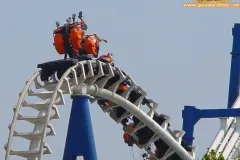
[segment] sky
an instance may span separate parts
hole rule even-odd
[[[1,21],[0,30],[0,46],[1,56],[0,71],[2,75],[0,80],[1,92],[1,109],[2,114],[0,124],[1,128],[0,144],[2,148],[0,152],[2,158],[5,154],[3,146],[7,141],[9,131],[7,127],[12,119],[13,113],[12,109],[17,102],[19,93],[23,88],[27,79],[31,77],[33,73],[37,71],[37,64],[44,62],[64,58],[57,54],[52,44],[53,42],[52,32],[55,27],[56,19],[62,24],[73,13],[77,13],[82,10],[86,21],[89,27],[88,33],[95,33],[108,40],[108,44],[102,43],[100,53],[114,52],[115,63],[135,80],[137,84],[147,91],[149,97],[160,103],[157,112],[171,116],[171,129],[182,129],[181,111],[185,105],[193,105],[199,108],[226,108],[227,103],[231,52],[232,46],[232,35],[231,31],[234,24],[240,22],[238,9],[226,8],[183,8],[182,3],[192,2],[188,0],[169,0],[161,1],[153,0],[149,1],[137,0],[130,1],[126,0],[117,1],[107,0],[96,1],[71,0],[67,1],[59,0],[44,1],[16,0],[9,1],[3,0],[0,4],[0,17]],[[90,107],[98,157],[101,160],[128,160],[139,159],[139,150],[132,151],[123,141],[122,136],[123,132],[121,126],[117,124],[94,103]],[[66,105],[59,108],[61,119],[53,122],[57,133],[56,137],[50,137],[47,141],[53,150],[53,154],[47,158],[57,160],[62,158],[71,104],[71,99],[66,96]],[[219,128],[219,119],[203,119],[195,126],[195,139],[194,143],[197,147],[197,154],[200,158],[210,145]]]

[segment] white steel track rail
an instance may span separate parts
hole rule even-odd
[[[28,160],[43,160],[43,156],[47,154],[51,154],[52,152],[49,146],[46,142],[46,137],[56,135],[50,120],[59,119],[58,105],[65,105],[64,94],[72,94],[72,92],[85,92],[93,96],[89,101],[93,104],[96,100],[103,99],[108,99],[114,102],[114,105],[106,108],[101,107],[104,113],[108,112],[110,116],[116,123],[120,123],[125,118],[135,116],[140,120],[134,131],[130,132],[126,127],[126,131],[134,137],[136,137],[135,132],[146,126],[147,126],[155,133],[149,141],[144,146],[137,145],[138,147],[146,150],[149,154],[153,156],[152,151],[148,149],[151,144],[158,139],[162,139],[170,148],[161,159],[165,159],[175,153],[184,160],[194,160],[195,156],[194,152],[188,153],[181,145],[182,137],[184,133],[183,131],[173,131],[168,127],[169,121],[168,117],[161,126],[152,119],[158,105],[158,103],[150,99],[148,101],[145,105],[150,109],[146,114],[143,110],[142,112],[143,101],[146,97],[147,93],[142,88],[138,86],[129,75],[125,75],[119,68],[110,66],[110,64],[106,64],[99,61],[92,60],[88,61],[82,61],[67,70],[63,75],[59,81],[54,74],[52,76],[52,80],[48,82],[40,82],[39,77],[41,72],[36,72],[28,81],[25,87],[20,95],[18,103],[14,109],[14,114],[12,122],[9,126],[10,131],[7,144],[5,146],[6,151],[5,160],[9,160],[13,155],[25,158]],[[20,137],[30,141],[29,150],[27,151],[15,151],[12,146],[14,136],[15,137]],[[25,133],[17,132],[16,127],[17,121],[26,121],[34,124],[34,128],[32,132]],[[127,79],[131,82],[128,90],[119,95],[115,93],[120,83]],[[21,115],[19,111],[23,108],[32,108],[38,111],[38,116]],[[112,107],[122,106],[126,111],[121,117],[117,118],[114,114]],[[119,79],[107,89],[103,89],[110,78],[115,76],[119,76]],[[132,91],[139,93],[140,95],[133,103],[128,100],[129,96]],[[31,103],[24,99],[27,97],[36,97],[45,101],[40,103],[36,102]],[[153,158],[157,160],[156,156],[151,158]],[[87,65],[88,71],[85,70]]]
[[[228,160],[234,160],[239,153],[240,155],[240,149],[239,151],[240,145],[240,121],[238,117],[234,118],[235,117],[231,117],[227,118],[221,118],[220,121],[220,129],[214,139],[209,149],[209,153],[212,149],[213,150],[217,151],[217,155],[220,155],[218,154],[222,153],[225,159]],[[233,103],[233,108],[240,108],[240,96],[238,96],[234,104]]]

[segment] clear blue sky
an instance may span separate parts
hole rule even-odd
[[[1,87],[1,108],[2,115],[0,123],[1,129],[0,143],[2,147],[0,155],[4,155],[3,145],[7,142],[8,131],[7,127],[12,118],[12,108],[17,102],[19,93],[23,88],[26,80],[37,70],[36,65],[42,62],[62,58],[55,51],[52,45],[52,31],[55,27],[55,21],[64,22],[67,17],[73,13],[78,13],[81,9],[89,26],[89,33],[95,32],[110,42],[102,45],[101,52],[113,52],[116,64],[133,77],[135,81],[147,91],[150,97],[159,102],[158,112],[167,114],[172,117],[172,129],[181,129],[182,124],[181,113],[184,105],[195,105],[200,108],[225,108],[227,103],[230,60],[230,53],[232,45],[232,39],[231,30],[235,22],[239,22],[239,9],[191,9],[183,8],[180,4],[190,1],[184,0],[175,1],[171,0],[159,1],[128,0],[116,1],[109,0],[81,1],[74,0],[68,1],[59,0],[43,1],[32,1],[28,0],[20,1],[5,1],[0,2],[1,35],[0,46],[2,60],[0,70],[2,74],[0,81]],[[132,150],[123,143],[121,126],[112,121],[108,115],[103,113],[95,103],[91,108],[91,112],[99,160],[133,160]],[[54,153],[49,159],[61,159],[65,141],[71,101],[67,98],[67,105],[60,107],[61,119],[54,122],[57,136],[48,138],[48,141]],[[194,143],[198,146],[197,152],[200,157],[209,146],[219,127],[219,120],[203,120],[197,124]],[[139,153],[134,153],[137,160]]]

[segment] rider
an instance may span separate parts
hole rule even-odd
[[[133,146],[133,145],[135,142],[134,138],[126,132],[124,132],[123,136],[124,142],[128,144],[128,146]],[[129,124],[130,131],[131,129],[133,131],[135,128],[134,124],[132,123],[133,124]]]
[[[136,135],[139,139],[137,143],[138,144],[141,145],[146,144],[149,140],[154,134],[152,130],[151,130],[147,127],[143,127],[143,128],[139,130],[135,133]],[[155,156],[159,158],[163,156],[164,152],[165,154],[166,152],[169,147],[163,140],[159,139],[158,140],[154,142],[154,144],[156,148],[155,152]],[[164,115],[159,115],[155,113],[152,119],[160,125],[165,121],[165,119]],[[125,132],[124,133],[124,139],[125,143],[129,144],[129,143],[133,145],[133,143],[136,143],[136,142],[132,136]],[[139,120],[135,117],[133,117],[133,121],[134,123],[129,124],[129,128],[132,130],[134,130],[135,124],[136,126],[138,122],[139,124]]]
[[[82,21],[80,22],[75,22],[75,20],[76,14],[73,14],[72,17],[73,23],[71,23],[71,17],[69,17],[66,21],[68,22],[59,28],[60,24],[59,22],[56,22],[57,27],[58,28],[53,31],[54,37],[54,41],[53,45],[54,45],[57,52],[61,55],[65,54],[65,59],[67,58],[67,54],[70,58],[75,58],[83,48],[83,41],[85,34],[86,29],[87,31],[87,26],[83,19],[82,18],[82,12],[79,12],[79,16],[77,17]]]
[[[108,53],[108,54],[101,55],[97,60],[107,63],[108,63],[112,64],[110,65],[114,67],[114,61],[112,56],[114,55],[112,53]],[[116,92],[117,94],[121,94],[122,93],[128,89],[126,81],[122,82],[119,86],[117,91]],[[109,105],[113,103],[109,100],[107,100],[107,104],[105,105]]]
[[[103,55],[102,55],[96,60],[102,61],[100,62],[108,63],[112,66],[114,67],[114,61],[112,56],[114,55],[112,53],[108,53]],[[115,92],[118,94],[120,94],[127,90],[128,88],[126,83],[122,82],[118,87],[117,91]],[[112,101],[108,100],[104,100],[106,101],[102,103],[104,103],[104,106],[108,106],[112,104]]]
[[[112,64],[110,65],[114,67],[114,61],[112,56],[114,55],[111,53],[107,53],[109,54],[101,55],[97,60],[104,62]]]
[[[124,83],[122,83],[119,85],[117,90],[116,93],[120,95],[122,93],[128,89],[127,84],[123,82]],[[105,105],[108,106],[112,104],[112,101],[108,100],[106,100]],[[117,110],[116,109],[116,111],[117,111]]]
[[[102,62],[109,63],[114,67],[114,61],[112,57],[113,54],[111,53],[107,53],[109,54],[102,55],[96,60],[98,60]],[[118,94],[119,95],[128,90],[129,81],[125,80],[124,81],[120,83],[117,89],[116,94]],[[120,118],[125,112],[126,111],[123,107],[119,106],[118,107],[114,107],[113,110],[114,110],[116,114],[116,118]],[[119,78],[119,77],[120,76],[116,75],[108,81],[106,86],[104,88],[106,89],[115,83]],[[98,104],[104,107],[106,107],[112,104],[113,102],[109,100],[98,100]],[[125,117],[121,122],[121,123],[124,127],[128,121],[127,117],[126,119]],[[123,73],[125,74],[124,71]]]
[[[134,142],[140,145],[146,144],[153,135],[153,132],[147,127],[145,127],[139,130],[135,133],[136,135],[139,139],[138,143],[132,136],[125,132],[124,133],[124,142],[128,144],[129,146],[129,142],[132,146]],[[166,142],[160,138],[154,142],[154,144],[156,148],[154,152],[155,156],[155,157],[160,158],[164,156],[169,149],[169,148],[168,144],[164,143]],[[159,115],[155,113],[152,119],[160,125],[162,125],[165,120],[166,120],[165,115]],[[131,119],[135,122],[130,124],[129,123],[129,127],[132,131],[139,121],[136,117],[134,117]],[[182,140],[181,145],[186,151],[190,152],[192,151],[192,147],[188,146],[184,140],[183,142]],[[177,157],[177,155],[173,155],[173,157]],[[168,127],[170,127],[170,124],[168,124]]]
[[[105,55],[101,55],[97,60],[104,62],[109,63],[114,67],[114,61],[112,57],[113,54],[111,53],[109,53]],[[119,95],[128,90],[128,84],[126,80],[121,83],[120,83],[116,92],[116,94],[118,94]],[[120,107],[116,107],[112,109],[116,112],[116,116],[117,118],[121,117],[126,110],[124,108]],[[105,107],[106,107],[112,104],[112,101],[108,100],[104,100],[106,101],[102,101],[101,104]],[[125,126],[128,120],[126,119],[124,119],[120,122]]]
[[[85,58],[83,59],[88,59],[97,58],[99,53],[99,45],[101,41],[105,41],[103,42],[107,43],[107,40],[99,38],[100,37],[96,34],[89,34],[84,37],[83,46],[82,50],[80,51],[78,55],[80,59]]]

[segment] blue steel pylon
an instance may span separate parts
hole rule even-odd
[[[198,109],[194,106],[185,106],[183,111],[182,114],[183,121],[183,125],[182,129],[186,132],[183,138],[186,142],[188,145],[192,146],[194,138],[194,125],[202,118],[209,118],[230,117],[239,117],[240,115],[240,110],[238,109],[230,109],[233,105],[239,94],[240,72],[240,25],[239,23],[235,23],[233,29],[232,27],[233,43],[232,49],[231,56],[232,54],[231,65],[230,76],[228,102],[227,109]]]
[[[231,61],[230,77],[229,86],[228,104],[227,107],[230,108],[231,108],[239,94],[240,73],[240,25],[239,23],[235,23],[234,26],[233,30],[232,28],[233,42],[232,49],[231,56],[232,54]]]
[[[90,113],[89,108],[89,96],[87,95],[71,95],[72,99],[73,99],[70,117],[69,119],[69,123],[64,153],[63,160],[75,160],[79,156],[83,156],[84,160],[97,160],[97,156],[95,144],[93,131],[92,126]]]

